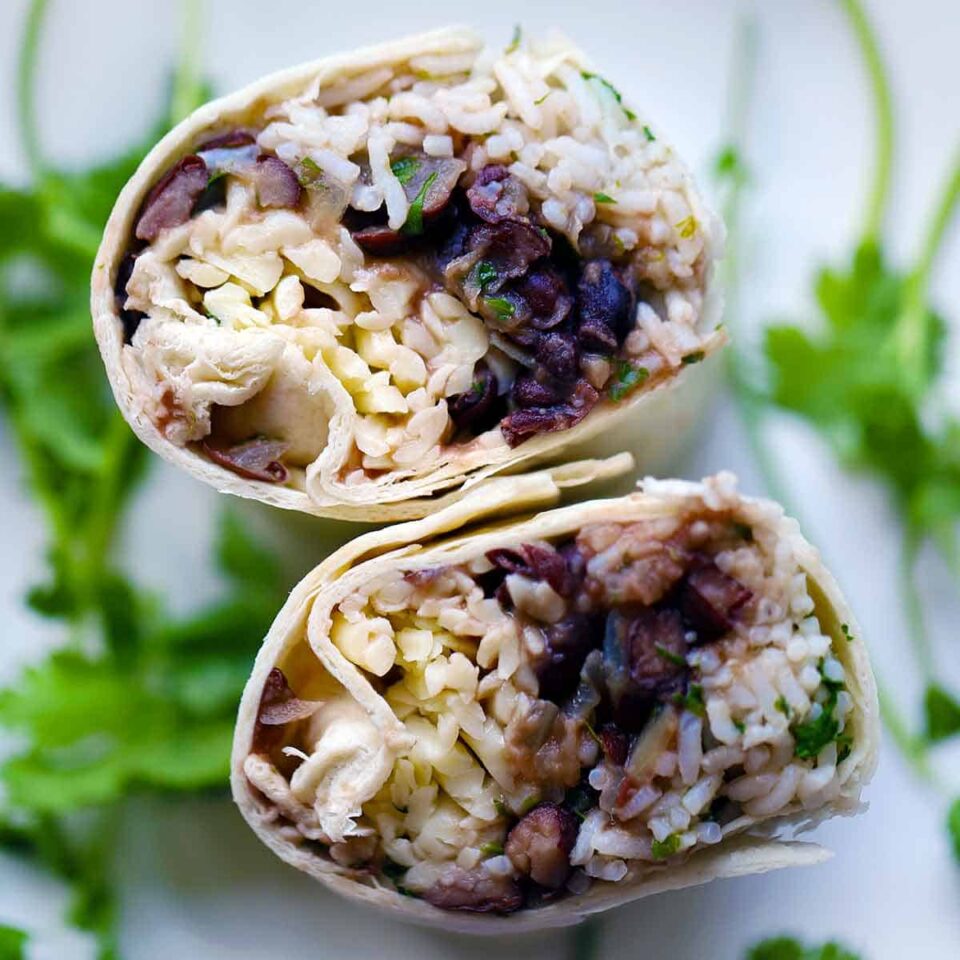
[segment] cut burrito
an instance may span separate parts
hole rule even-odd
[[[712,364],[702,364],[724,341],[712,272],[722,233],[671,147],[572,46],[557,39],[485,52],[472,32],[446,30],[289,69],[198,110],[159,142],[122,193],[108,223],[94,272],[92,304],[96,334],[118,404],[141,439],[158,453],[223,490],[318,515],[390,519],[425,515],[438,492],[461,493],[487,475],[540,463],[633,450],[645,470],[662,471],[696,421]]]
[[[233,754],[233,791],[240,810],[261,839],[282,858],[339,892],[421,922],[465,930],[527,929],[572,923],[593,912],[658,891],[823,859],[827,852],[788,836],[832,815],[854,813],[875,766],[879,724],[875,684],[855,619],[817,553],[775,503],[740,496],[729,473],[698,483],[647,480],[633,495],[578,504],[463,531],[453,529],[498,513],[508,501],[524,507],[551,487],[546,474],[504,479],[434,516],[357,539],[317,568],[294,592],[265,641],[242,701]]]

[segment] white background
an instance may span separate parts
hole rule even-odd
[[[885,748],[866,815],[822,827],[817,837],[837,852],[834,861],[817,868],[725,882],[647,900],[607,915],[598,957],[735,960],[758,937],[790,929],[812,938],[840,937],[872,960],[960,956],[960,869],[951,861],[942,826],[943,802],[914,782],[893,750]],[[203,46],[205,67],[217,90],[224,92],[274,69],[341,49],[449,22],[473,22],[495,42],[506,42],[517,18],[532,32],[558,25],[580,42],[632,103],[656,120],[695,169],[703,172],[724,134],[724,97],[740,4],[734,0],[601,0],[548,2],[385,0],[341,6],[309,0],[219,0],[209,3]],[[569,933],[494,942],[455,938],[398,925],[335,899],[261,849],[227,802],[209,800],[136,802],[119,825],[124,893],[123,953],[127,960],[162,958],[430,958],[445,957],[559,960],[570,953]],[[813,264],[848,252],[868,180],[871,124],[864,78],[846,24],[832,0],[771,0],[760,5],[761,49],[759,100],[751,133],[755,187],[748,218],[751,242],[743,322],[805,313]],[[177,5],[160,0],[53,0],[43,45],[39,100],[45,150],[63,163],[86,162],[131,143],[153,121],[178,39]],[[821,546],[857,610],[882,678],[916,714],[918,690],[896,592],[897,535],[885,498],[874,486],[840,473],[803,427],[784,420],[767,432],[810,537]],[[907,258],[918,248],[920,228],[960,136],[957,66],[960,14],[955,0],[872,0],[870,5],[892,71],[899,124],[899,153],[889,233],[891,254]],[[205,553],[217,499],[208,490],[156,463],[126,539],[129,568],[137,577],[170,593],[175,608],[186,609],[213,591]],[[58,638],[55,630],[23,611],[20,597],[43,570],[41,519],[23,492],[10,440],[0,425],[0,682]],[[90,956],[88,943],[58,922],[65,895],[56,883],[20,863],[0,856],[0,919],[34,931],[33,957],[64,960]],[[26,8],[24,0],[5,0],[0,6],[0,180],[22,180],[26,173],[16,144],[13,93],[16,49]],[[707,439],[683,471],[687,476],[733,467],[751,493],[760,487],[730,405],[718,400]],[[923,575],[943,668],[960,683],[957,591],[933,562]],[[942,308],[960,324],[960,239],[956,231],[942,258],[934,287]],[[960,781],[957,751],[937,757],[946,776]]]

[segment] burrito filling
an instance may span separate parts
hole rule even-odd
[[[350,74],[332,85],[234,117],[235,128],[209,131],[156,183],[141,207],[116,286],[125,335],[123,364],[155,426],[177,445],[195,444],[207,457],[246,478],[305,487],[311,465],[331,484],[351,485],[434,475],[440,478],[511,458],[511,450],[534,436],[573,428],[597,406],[621,405],[703,358],[720,334],[700,329],[713,227],[675,154],[624,103],[613,86],[586,68],[576,50],[557,42],[482,56],[476,52],[423,56]]]
[[[485,545],[483,552],[440,567],[408,565],[353,586],[333,608],[328,636],[337,650],[360,671],[401,721],[405,736],[384,739],[369,716],[321,667],[305,640],[294,646],[271,673],[263,693],[254,741],[243,770],[261,796],[263,816],[280,819],[284,838],[330,858],[359,880],[423,899],[442,909],[506,913],[668,867],[689,854],[763,822],[772,830],[778,818],[845,800],[840,790],[852,771],[851,697],[836,649],[848,640],[845,626],[831,638],[818,617],[817,589],[763,518],[763,506],[742,506],[625,523],[596,523],[553,539]]]

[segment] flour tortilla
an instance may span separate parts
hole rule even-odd
[[[634,867],[625,879],[616,883],[595,883],[586,893],[507,916],[466,914],[437,909],[428,903],[360,882],[314,847],[298,847],[282,837],[243,773],[243,764],[251,748],[261,694],[268,674],[306,634],[314,655],[365,709],[387,742],[405,736],[400,722],[355,666],[343,657],[324,632],[332,607],[350,590],[349,581],[365,582],[413,557],[425,565],[456,563],[470,550],[494,548],[505,535],[515,542],[548,538],[588,524],[664,516],[710,495],[704,483],[646,480],[638,491],[624,497],[580,503],[530,515],[528,511],[556,503],[562,487],[591,479],[589,470],[564,468],[513,478],[496,478],[470,497],[425,519],[361,536],[324,561],[301,582],[278,615],[259,654],[241,702],[232,757],[233,796],[243,815],[261,840],[281,858],[345,897],[372,905],[396,917],[449,930],[488,933],[518,932],[575,924],[594,913],[659,892],[697,885],[712,880],[822,862],[832,854],[815,844],[786,840],[772,834],[805,829],[829,816],[850,814],[858,809],[860,788],[870,780],[876,766],[880,727],[876,687],[859,627],[834,578],[824,566],[819,552],[804,539],[795,521],[780,514],[774,529],[789,544],[807,574],[822,629],[834,639],[834,653],[843,664],[854,707],[848,723],[854,741],[847,761],[853,768],[838,797],[822,810],[803,811],[758,825],[756,833],[737,834],[676,864]],[[502,515],[512,511],[520,516],[505,520]]]
[[[727,338],[720,327],[703,344],[704,361],[680,368],[658,384],[615,405],[599,404],[581,423],[565,431],[535,436],[515,448],[508,459],[465,474],[454,470],[405,481],[403,490],[393,490],[390,485],[358,485],[351,501],[244,478],[215,463],[190,446],[178,446],[166,438],[143,410],[143,399],[122,365],[123,328],[114,292],[118,270],[125,255],[143,201],[154,184],[208,132],[244,125],[268,106],[304,92],[315,91],[362,70],[399,64],[417,55],[473,52],[483,47],[480,38],[470,30],[449,28],[311,62],[270,75],[232,94],[202,106],[173,129],[150,152],[121,193],[106,226],[93,271],[91,303],[94,330],[116,402],[137,436],[155,453],[220,491],[317,516],[377,522],[419,518],[437,508],[436,496],[446,493],[448,498],[461,497],[492,474],[517,472],[547,463],[608,456],[625,450],[633,453],[642,471],[663,475],[691,441],[718,376],[717,354]],[[719,283],[710,269],[700,329],[712,330],[718,326],[721,309]],[[708,256],[712,264],[722,242],[722,226],[691,190],[698,220],[710,226]],[[352,442],[351,434],[332,431],[328,447],[331,457]]]

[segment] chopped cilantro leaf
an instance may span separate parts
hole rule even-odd
[[[671,664],[682,667],[686,666],[686,661],[684,657],[669,650],[660,644],[655,644],[655,650],[657,655]]]
[[[643,131],[645,136],[648,142],[652,142],[656,141],[656,137],[648,125],[643,125]]]
[[[595,203],[602,204],[617,204],[616,200],[605,193],[601,192],[598,192],[593,195]]]
[[[513,317],[516,309],[513,303],[508,299],[501,297],[485,297],[484,302],[494,313],[497,319],[501,322],[507,321]]]
[[[403,157],[396,160],[391,163],[391,170],[393,174],[400,183],[404,185],[408,183],[416,174],[419,169],[421,164],[420,160],[414,157]]]
[[[651,850],[653,857],[658,860],[666,859],[676,854],[680,848],[681,839],[679,834],[671,834],[664,841],[653,840]]]
[[[502,843],[498,842],[488,842],[481,845],[480,850],[481,854],[486,858],[498,856],[504,853],[504,847]]]
[[[853,640],[854,638],[851,632],[848,624],[842,622],[841,627],[841,631],[845,640],[849,642]]]
[[[609,389],[609,398],[615,402],[619,402],[642,384],[650,376],[647,368],[640,366],[636,366],[622,359],[618,364],[615,381]]]
[[[520,815],[523,816],[539,804],[540,800],[537,795],[531,795],[526,798],[521,805],[520,810]]]
[[[406,220],[401,230],[408,235],[417,236],[423,234],[423,207],[427,195],[438,175],[437,172],[432,172],[425,180],[410,206]]]
[[[513,815],[502,798],[497,798],[493,800],[494,807],[498,815],[502,817],[511,817]]]
[[[520,47],[522,40],[522,29],[520,24],[516,24],[514,27],[511,40],[509,44],[505,49],[505,53],[511,53],[516,51]]]
[[[681,361],[683,365],[692,365],[701,362],[705,357],[705,352],[701,350],[699,351],[695,351],[682,357]]]
[[[960,703],[942,687],[936,684],[931,684],[926,689],[924,702],[926,725],[926,736],[929,741],[936,742],[950,738],[960,732]]]
[[[497,270],[491,262],[482,259],[477,265],[475,269],[475,279],[481,290],[483,290],[498,278]]]
[[[595,73],[587,71],[581,71],[582,78],[587,81],[597,81],[612,94],[616,102],[621,108],[627,119],[632,121],[637,119],[636,114],[631,110],[623,105],[622,95],[612,84],[603,77]]]
[[[791,709],[784,695],[781,694],[775,701],[775,708],[789,719],[791,715]]]
[[[564,805],[574,813],[579,819],[583,820],[587,812],[595,806],[597,801],[596,794],[587,783],[581,783],[567,791],[564,800]]]
[[[743,720],[735,719],[732,721],[734,726],[741,734],[745,733],[746,729],[746,724]]]
[[[674,703],[682,709],[685,709],[699,716],[705,716],[705,704],[702,685],[695,683],[691,683],[688,688],[685,694],[676,693],[673,698]]]
[[[313,186],[323,180],[324,174],[322,169],[308,154],[300,161],[297,172],[297,176],[301,186],[308,187]]]
[[[553,91],[551,90],[533,102],[536,105],[541,105],[549,96]]]
[[[836,701],[836,693],[831,690],[831,695],[827,702],[822,705],[822,709],[817,717],[794,725],[792,731],[795,741],[795,755],[800,758],[814,758],[830,743],[836,741],[840,733],[838,721],[834,717],[833,711]]]
[[[836,942],[831,941],[819,946],[807,947],[794,937],[777,937],[765,940],[753,946],[747,953],[747,960],[861,960],[858,956]]]

